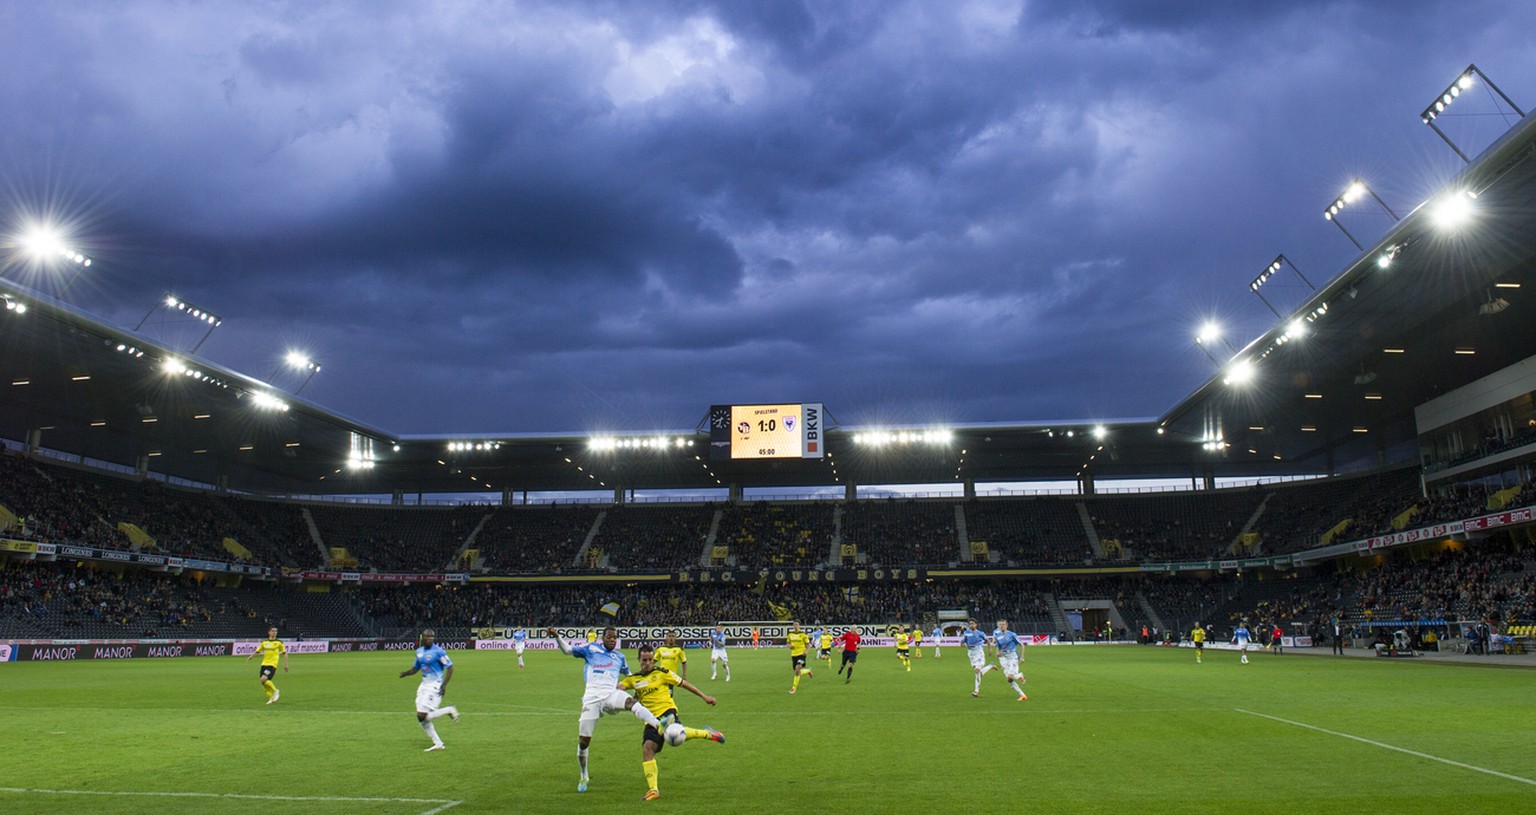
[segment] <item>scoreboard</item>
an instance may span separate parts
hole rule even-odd
[[[820,403],[735,405],[713,405],[709,413],[711,460],[725,460],[823,458],[824,452],[823,409]]]

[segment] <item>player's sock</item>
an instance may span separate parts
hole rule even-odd
[[[696,728],[683,725],[686,740],[702,739],[713,740],[716,732],[706,728]]]
[[[262,686],[264,689],[265,693],[268,698],[272,697],[276,690],[275,684],[270,680],[262,681]]]
[[[520,668],[524,667],[524,662],[523,657],[519,656],[518,661],[518,665]]]
[[[663,729],[658,718],[651,711],[640,704],[636,703],[630,708],[635,717],[644,723],[655,728],[659,731]]]
[[[1015,681],[1010,680],[1010,687],[1021,696],[1025,694],[1021,686]]]
[[[975,673],[973,684],[973,693],[978,693],[980,688],[980,675]]]
[[[457,713],[456,707],[452,706],[447,706],[433,711],[427,714],[427,721],[431,721],[444,716],[450,716]]]
[[[658,790],[659,769],[656,760],[642,761],[642,768],[647,784],[648,790]]]
[[[981,671],[981,675],[985,676],[984,675],[998,668],[995,664],[989,664]]]
[[[725,666],[725,681],[730,682],[731,675],[728,663]]]
[[[582,747],[578,747],[577,755],[580,768],[580,772],[581,778],[586,779],[588,776],[588,748]]]
[[[792,685],[792,692],[797,689],[800,682],[800,675],[798,672],[793,676]]]
[[[850,683],[853,673],[853,668],[854,667],[850,666],[847,673],[847,677],[844,684]]]
[[[435,727],[430,720],[423,720],[420,724],[425,733],[427,733],[435,745],[442,745],[442,741],[436,732]]]

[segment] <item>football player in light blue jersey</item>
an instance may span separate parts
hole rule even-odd
[[[726,635],[721,625],[717,624],[710,633],[711,655],[711,680],[717,679],[717,666],[723,666],[725,671],[725,681],[730,682],[730,670],[726,647]]]
[[[942,636],[942,631],[940,626],[936,625],[930,634],[933,644],[935,659],[940,658],[940,640]]]
[[[579,721],[578,758],[580,774],[577,792],[586,792],[589,783],[588,766],[588,750],[597,720],[604,715],[614,714],[627,709],[639,720],[661,732],[663,728],[656,716],[628,694],[617,688],[619,680],[630,674],[627,659],[618,649],[616,628],[605,628],[600,641],[572,645],[561,639],[556,628],[550,627],[547,632],[555,641],[561,653],[584,660],[585,693]]]
[[[1243,619],[1240,625],[1235,629],[1232,642],[1236,645],[1241,655],[1241,664],[1247,664],[1249,661],[1246,652],[1252,635],[1247,627],[1247,620]]]
[[[521,669],[525,667],[523,654],[526,646],[528,635],[526,630],[519,626],[513,633],[511,638],[513,643],[514,649],[517,655],[518,667]]]
[[[453,675],[453,663],[443,648],[435,644],[435,632],[431,629],[424,629],[420,637],[420,644],[415,653],[415,660],[411,668],[400,673],[398,677],[403,678],[419,672],[421,676],[416,698],[416,709],[420,725],[434,743],[426,751],[443,750],[445,745],[436,732],[433,720],[446,715],[456,722],[461,718],[455,706],[441,706],[442,698]]]
[[[966,649],[973,670],[974,680],[972,697],[979,696],[981,678],[987,673],[995,669],[995,665],[987,664],[986,648],[988,641],[987,635],[979,630],[975,619],[970,619],[967,624],[967,628],[962,632],[961,643]]]
[[[1019,694],[1018,701],[1026,701],[1027,697],[1021,686],[1025,682],[1019,666],[1022,642],[1015,632],[1009,630],[1007,620],[999,619],[992,635],[998,665],[1012,688]]]

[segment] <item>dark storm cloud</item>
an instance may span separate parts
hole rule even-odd
[[[1461,4],[1032,2],[876,3],[608,3],[14,4],[0,10],[0,71],[28,81],[0,84],[0,107],[13,113],[0,141],[13,208],[70,214],[103,264],[83,291],[86,305],[132,325],[162,291],[174,291],[227,317],[203,352],[218,362],[263,377],[289,344],[307,348],[327,366],[305,393],[328,407],[399,432],[689,428],[712,401],[823,400],[843,423],[989,421],[1157,415],[1211,373],[1188,339],[1197,321],[1223,315],[1241,344],[1273,321],[1245,283],[1280,250],[1324,280],[1352,254],[1316,213],[1343,180],[1365,173],[1406,210],[1459,163],[1416,123],[1417,108],[1471,60],[1495,71],[1517,98],[1531,98],[1530,8],[1518,3]]]

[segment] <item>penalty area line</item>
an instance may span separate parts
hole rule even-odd
[[[1535,780],[1469,764],[1353,735],[1283,718],[1244,709],[1233,708],[1237,712],[1335,736],[1441,763],[1529,785],[1536,786]]]
[[[301,802],[333,802],[435,804],[440,805],[418,815],[436,815],[462,803],[462,800],[397,797],[300,796],[257,794],[161,791],[114,791],[0,787],[0,793],[22,794],[185,798]]]

